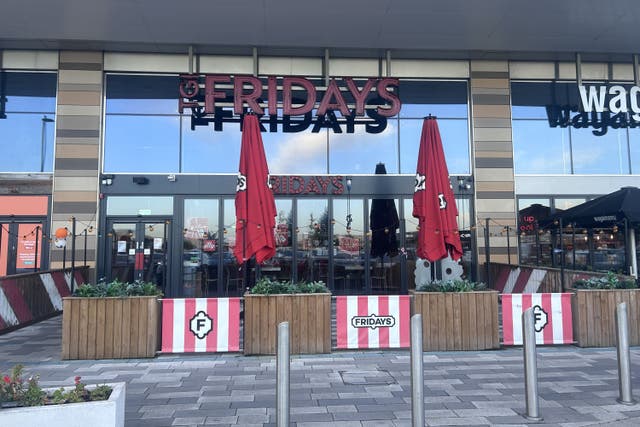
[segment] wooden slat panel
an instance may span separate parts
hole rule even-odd
[[[78,359],[87,359],[87,348],[88,338],[89,332],[87,327],[88,323],[88,312],[89,300],[85,298],[79,300],[80,304],[79,309],[79,313],[78,344]]]
[[[115,319],[114,308],[114,304],[107,299],[102,299],[104,306],[105,315],[104,328],[104,352],[103,357],[107,358],[110,357],[115,357],[114,346],[114,323]]]
[[[70,359],[70,353],[71,331],[71,316],[68,315],[63,317],[62,345],[62,359]],[[67,298],[63,298],[63,312],[68,313],[71,311],[71,301]]]
[[[498,292],[490,292],[476,292],[456,294],[416,292],[413,296],[414,313],[420,313],[423,318],[423,351],[477,350],[499,348],[498,317]]]
[[[138,309],[137,309],[135,322],[133,322],[138,324],[137,339],[132,344],[133,348],[135,348],[135,354],[144,354],[146,351],[146,341],[147,331],[151,326],[147,320],[148,304],[143,300],[138,300]]]
[[[327,294],[302,294],[298,295],[245,296],[245,340],[244,344],[245,354],[275,354],[276,348],[277,327],[280,322],[289,321],[291,354],[314,353],[321,351],[330,352],[331,348],[331,296]],[[261,341],[258,345],[256,340],[259,336]],[[252,315],[256,312],[260,313],[259,316]]]
[[[113,329],[113,358],[121,358],[123,350],[122,343],[122,326],[123,320],[124,304],[116,304],[115,299],[110,299],[108,303],[113,305],[113,323],[112,321]]]
[[[97,333],[98,335],[97,326],[97,299],[92,298],[87,300],[87,331],[86,352],[86,359],[96,359]]]
[[[100,359],[105,358],[105,301],[102,299],[96,299],[96,332],[95,355],[95,359]]]

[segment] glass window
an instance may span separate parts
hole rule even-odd
[[[297,249],[300,259],[303,263],[298,275],[298,280],[315,281],[323,281],[325,284],[330,285],[328,273],[329,271],[329,217],[327,200],[323,199],[299,199],[297,203],[297,224],[296,229]]]
[[[226,296],[239,296],[243,294],[245,289],[245,282],[244,277],[245,271],[237,261],[233,253],[236,244],[235,203],[235,199],[225,199],[223,206],[223,244],[222,248],[224,261],[223,282]],[[254,274],[252,271],[248,274]]]
[[[387,168],[387,173],[398,173],[397,161],[398,151],[398,130],[397,121],[388,120],[386,129],[382,133],[374,134],[366,133],[362,127],[356,128],[355,133],[329,134],[330,160],[330,173],[345,174],[373,174],[377,163],[384,162]]]
[[[197,126],[193,131],[190,127],[191,117],[182,117],[182,164],[181,171],[188,173],[229,173],[234,174],[238,172],[240,155],[241,137],[238,124],[225,124],[225,132],[214,132],[212,123],[208,126]],[[269,164],[270,171],[271,173],[271,164]]]
[[[316,133],[308,132],[286,133],[279,132],[275,133],[263,132],[262,136],[270,173],[275,174],[327,174],[327,155],[328,133],[327,129]]]
[[[584,198],[554,198],[554,208],[557,210],[565,210],[583,203],[587,200]]]
[[[430,114],[439,118],[468,118],[468,109],[467,82],[463,81],[423,81],[401,80],[399,87],[399,95],[402,102],[402,107],[400,113],[400,118],[422,118]]]
[[[276,239],[276,255],[272,258],[266,261],[260,268],[262,276],[270,277],[274,280],[283,281],[292,281],[294,277],[292,267],[294,259],[292,232],[293,222],[292,200],[288,199],[276,199],[276,212],[277,210],[275,235]],[[297,259],[298,266],[303,260]]]
[[[178,90],[179,78],[175,76],[126,75],[108,74],[106,78],[106,114],[122,113],[127,114],[178,114]]]
[[[636,130],[627,128],[613,129],[613,123],[607,123],[606,129],[597,129],[592,126],[581,128],[582,119],[580,115],[581,102],[577,82],[511,82],[513,129],[513,137],[515,172],[523,174],[629,174],[635,152],[632,142],[630,146],[629,134]],[[597,121],[600,127],[604,119],[600,114],[592,118],[589,114],[588,121]],[[603,134],[595,136],[594,131]]]
[[[450,175],[463,174],[470,174],[470,163],[468,123],[466,119],[442,119],[438,118],[438,125],[448,169]],[[423,123],[422,119],[409,119],[401,121],[400,125],[401,145],[400,159],[401,163],[401,173],[408,174],[415,174],[420,141]]]
[[[626,129],[609,129],[605,135],[599,136],[593,135],[593,128],[579,129],[573,129],[572,127],[571,131],[573,158],[573,169],[575,174],[625,174],[629,173],[629,164],[627,142],[627,134]]]
[[[131,173],[140,172],[179,172],[179,148],[180,126],[179,117],[157,116],[128,116],[112,115],[106,117],[104,159],[104,172],[127,172]]]
[[[530,121],[524,120],[513,120],[512,125],[515,173],[520,174],[571,174],[571,160],[569,128],[550,128],[547,122],[535,120]]]
[[[0,150],[3,154],[0,158],[0,172],[51,172],[53,168],[53,157],[55,138],[55,118],[57,77],[56,73],[0,72]]]
[[[370,272],[371,289],[374,293],[397,294],[401,291],[400,286],[401,282],[400,277],[401,269],[399,215],[398,201],[394,199],[369,199],[369,226],[370,230],[367,234],[370,244],[369,254],[371,267]]]
[[[109,196],[107,199],[107,215],[117,216],[118,215],[124,216],[128,215],[130,216],[169,215],[173,215],[173,197],[167,196],[142,196],[138,197],[116,196]]]
[[[188,297],[204,297],[217,295],[218,289],[218,278],[220,246],[218,220],[218,200],[212,199],[185,199],[184,204],[183,257],[183,288],[182,295]],[[227,264],[227,257],[223,261]]]
[[[365,285],[365,235],[363,211],[364,205],[364,200],[348,200],[340,199],[334,201],[333,206],[334,226],[333,230],[334,250],[334,287],[337,292],[344,293],[361,292]]]
[[[640,129],[629,129],[629,134],[630,142],[629,146],[630,154],[630,173],[635,174],[640,174]]]

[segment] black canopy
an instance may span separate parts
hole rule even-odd
[[[574,223],[578,227],[582,227],[589,228],[610,226],[621,222],[626,219],[629,225],[640,225],[640,189],[636,187],[624,187],[619,190],[586,202],[549,217],[548,222],[562,219],[564,224]]]
[[[396,235],[396,231],[399,227],[399,218],[394,199],[373,199],[370,212],[370,226],[372,234],[371,247],[370,253],[371,257],[382,257],[386,255],[393,256],[397,255],[398,249],[398,245]],[[375,173],[378,174],[386,174],[386,169],[384,163],[377,163]]]

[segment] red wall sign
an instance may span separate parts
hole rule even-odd
[[[344,185],[342,176],[271,176],[271,183],[273,192],[277,195],[298,194],[312,194],[325,195],[329,194],[338,195],[344,193]]]

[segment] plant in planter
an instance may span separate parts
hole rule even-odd
[[[488,290],[486,284],[459,279],[460,280],[436,281],[419,284],[413,296],[413,308],[412,315],[418,313],[422,315],[423,323],[423,351],[478,350],[499,348],[498,303],[498,291]]]
[[[163,293],[154,283],[138,281],[126,284],[117,280],[109,282],[102,280],[95,284],[84,284],[79,286],[73,296],[64,299],[63,312],[63,359],[86,359],[154,357],[158,346],[160,314],[158,306],[158,299]]]
[[[275,354],[276,346],[276,329],[278,324],[285,321],[289,322],[290,326],[291,354],[327,353],[331,351],[331,296],[330,292],[323,282],[302,282],[296,283],[275,281],[268,278],[262,278],[256,284],[244,297],[244,354]]]
[[[585,279],[576,280],[573,284],[573,289],[594,289],[598,290],[609,289],[633,289],[638,287],[636,282],[633,280],[622,280],[613,272],[609,271],[606,276],[598,277],[592,277]]]
[[[626,301],[629,325],[636,325],[640,320],[640,291],[636,282],[631,278],[621,278],[613,272],[608,272],[606,276],[600,277],[593,277],[578,280],[573,283],[575,294],[572,300],[572,307],[574,331],[574,337],[579,347],[606,347],[615,345],[615,313],[617,305]],[[632,326],[629,330],[630,345],[640,345],[640,331]]]
[[[124,425],[125,384],[121,383],[86,386],[79,376],[75,377],[74,386],[55,389],[42,389],[38,383],[39,377],[35,375],[23,380],[23,365],[16,365],[10,374],[1,376],[2,380],[0,384],[0,426],[20,426],[24,427],[45,425],[49,427],[70,427],[90,425],[94,427],[107,427],[115,426],[119,427]]]

